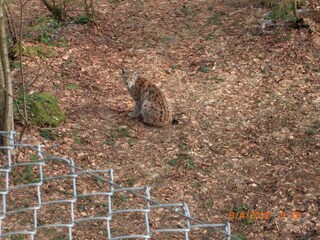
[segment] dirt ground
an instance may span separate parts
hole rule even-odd
[[[283,25],[272,25],[269,29],[263,28],[265,14],[270,11],[254,1],[219,0],[175,1],[156,0],[158,1],[96,1],[97,18],[96,25],[69,23],[58,28],[54,35],[56,41],[64,39],[65,46],[51,45],[56,54],[45,58],[25,56],[25,77],[30,82],[37,74],[40,65],[42,69],[48,68],[32,86],[32,91],[43,91],[50,92],[57,96],[66,114],[66,122],[51,131],[56,135],[55,140],[47,140],[41,137],[35,127],[24,134],[24,141],[44,142],[45,150],[56,156],[67,156],[73,158],[77,165],[85,169],[114,169],[116,181],[126,186],[151,186],[153,198],[164,203],[187,202],[193,216],[209,223],[231,222],[232,235],[242,239],[320,239],[320,188],[320,53],[319,36],[305,28],[296,29]],[[128,112],[133,109],[133,102],[120,79],[120,69],[122,65],[139,70],[142,75],[160,86],[169,98],[178,124],[163,128],[152,128],[128,117]],[[27,16],[28,21],[47,14],[46,8],[32,0],[25,9],[37,14]],[[249,213],[261,216],[253,219],[240,215]],[[42,44],[26,38],[25,45]],[[221,234],[217,239],[224,239]]]

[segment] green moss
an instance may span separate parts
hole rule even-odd
[[[282,3],[278,3],[278,4],[274,6],[268,16],[268,19],[282,21],[284,20],[295,21],[297,20],[293,12],[293,5],[292,3],[288,4]]]
[[[53,36],[58,28],[62,26],[61,25],[60,22],[53,18],[47,16],[43,16],[36,19],[33,25],[26,28],[27,34],[29,34],[29,37],[35,37],[37,41],[41,42],[48,45],[49,45],[56,41],[54,40]]]
[[[39,46],[28,46],[24,48],[23,49],[23,54],[25,54],[31,56],[43,56],[44,54],[44,50]]]
[[[26,96],[27,108],[29,120],[34,124],[38,126],[57,126],[66,119],[64,113],[60,107],[58,101],[55,97],[48,93],[35,93],[30,95]],[[17,98],[17,104],[21,110],[23,105],[22,97]]]
[[[24,46],[22,49],[22,54],[26,56],[34,57],[37,56],[41,58],[45,58],[53,56],[56,54],[54,50],[49,48],[50,47],[39,46],[33,45],[31,46]],[[20,54],[20,49],[18,45],[17,45],[13,47],[13,49],[14,55],[17,56]]]

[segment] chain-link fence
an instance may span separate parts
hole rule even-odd
[[[213,224],[207,224],[192,217],[186,203],[179,203],[163,204],[151,199],[149,187],[135,187],[125,188],[115,182],[112,170],[84,170],[76,166],[72,159],[57,158],[45,153],[41,150],[42,146],[22,144],[14,140],[14,132],[0,132],[1,135],[10,139],[10,147],[0,147],[3,152],[0,171],[1,183],[0,193],[2,197],[0,223],[0,239],[51,239],[55,240],[70,239],[107,239],[111,240],[124,239],[232,239],[229,223]]]

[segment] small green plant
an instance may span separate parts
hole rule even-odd
[[[170,160],[169,163],[172,166],[182,166],[188,169],[195,169],[196,167],[196,165],[193,158],[189,155],[188,151],[189,149],[186,143],[185,142],[185,136],[186,135],[182,134],[179,136],[178,145],[179,151],[176,155],[175,158]]]
[[[210,81],[214,81],[216,83],[221,83],[225,81],[225,78],[224,78],[220,76],[214,76],[209,78]]]
[[[278,6],[280,4],[289,4],[293,2],[293,0],[262,0],[262,4],[265,6],[270,8]],[[297,2],[298,7],[303,6],[305,1],[299,0]]]
[[[208,6],[207,10],[209,11],[213,11],[214,9],[215,8],[211,5],[212,6]]]
[[[29,46],[23,47],[23,54],[26,55],[33,57],[37,56],[43,59],[54,55],[54,54],[53,50],[46,49],[40,46],[39,46],[33,45],[35,46]]]
[[[29,37],[36,36],[36,40],[45,44],[51,44],[55,41],[54,40],[53,36],[57,28],[61,26],[60,22],[53,18],[49,17],[45,16],[47,17],[40,17],[36,19],[34,25],[31,26],[27,28],[26,36],[24,37]]]
[[[212,127],[212,123],[211,122],[207,120],[206,122],[206,120],[202,120],[201,122],[200,120],[200,127],[203,129],[210,129]]]
[[[20,69],[21,65],[20,66],[20,61],[13,61],[9,64],[11,65],[11,69]],[[22,67],[24,67],[24,64],[22,64]]]
[[[80,132],[73,132],[70,136],[74,139],[77,144],[81,144],[84,143],[84,139],[82,137]]]
[[[108,0],[109,3],[112,4],[116,5],[121,3],[123,0]]]
[[[135,144],[135,138],[130,136],[130,134],[128,130],[125,126],[115,126],[117,127],[113,127],[110,131],[110,137],[102,143],[109,145],[114,145],[115,143],[118,139],[126,138],[129,140],[127,140],[129,145],[132,146]]]
[[[320,133],[320,121],[317,121],[313,123],[309,126],[308,127],[305,131],[305,133],[310,139],[313,135],[318,134]]]
[[[263,5],[265,5],[267,7],[272,7],[276,6],[279,2],[279,0],[264,0],[262,1]]]
[[[55,46],[63,48],[68,47],[68,43],[66,39],[64,38],[60,38],[60,40],[59,41],[55,43]]]
[[[53,240],[66,240],[70,238],[66,235],[64,233],[63,235],[57,236],[52,239]]]
[[[197,181],[195,181],[191,183],[193,188],[201,189],[203,185],[203,182],[201,181],[195,180]],[[208,209],[206,205],[205,208],[206,209]]]
[[[13,181],[15,185],[17,185],[24,182],[28,183],[32,183],[40,181],[39,180],[38,178],[34,178],[34,170],[33,172],[34,165],[25,165],[21,175],[17,176],[14,176],[18,178],[13,178]],[[36,155],[32,154],[30,155],[30,159],[32,162],[36,162],[38,161],[38,157]]]
[[[23,182],[25,180],[27,180],[28,184],[29,183],[33,182],[32,173],[33,175],[33,166],[31,165],[27,165],[29,166],[26,166],[22,174],[20,179],[15,182],[15,184]]]
[[[235,233],[231,234],[235,237],[236,237],[240,240],[246,240],[246,238],[243,234],[239,233]]]
[[[23,240],[26,238],[22,235],[13,235],[9,238],[12,240]]]
[[[103,144],[112,146],[113,145],[115,144],[115,140],[113,139],[110,139],[103,141]]]
[[[128,143],[131,147],[132,146],[136,144],[136,140],[132,138],[128,139]]]
[[[112,199],[112,203],[113,205],[118,207],[122,205],[121,204],[125,203],[128,199],[129,198],[125,196],[121,196],[113,195],[111,199]]]
[[[247,225],[254,224],[254,219],[251,219],[250,216],[250,212],[251,212],[248,207],[244,203],[243,205],[239,207],[235,207],[232,211],[236,217],[238,221],[239,219],[242,223]],[[248,217],[247,215],[248,213]]]
[[[288,144],[288,148],[293,151],[294,149],[297,145],[298,144],[294,141],[295,140],[289,139]]]
[[[125,127],[117,127],[116,130],[116,132],[114,136],[116,135],[117,138],[129,137],[129,133],[127,128]]]
[[[28,46],[23,49],[23,54],[25,54],[31,56],[45,56],[44,49],[42,47],[38,46]]]
[[[313,135],[318,134],[320,133],[320,123],[314,123],[305,130],[305,133],[310,139]]]
[[[267,17],[268,19],[282,21],[284,20],[295,21],[297,20],[294,14],[293,10],[294,8],[292,2],[288,3],[283,2],[282,4],[281,2],[273,6],[273,7],[271,11]]]
[[[56,29],[60,27],[61,25],[61,23],[57,20],[53,18],[46,16],[44,17],[40,17],[36,20],[36,24],[35,27],[37,27],[41,29],[46,29],[51,28]]]
[[[200,71],[204,73],[208,73],[210,70],[211,69],[204,64],[200,67]]]
[[[50,129],[41,129],[39,132],[40,136],[48,140],[57,140],[59,137],[59,135],[55,133]]]
[[[170,159],[169,164],[173,166],[177,166],[179,163],[179,159],[176,158],[171,160]]]
[[[191,13],[191,9],[189,5],[184,4],[180,9],[180,10],[183,14],[187,15]]]
[[[248,210],[248,208],[244,203],[243,205],[239,207],[236,207],[231,211],[235,213],[240,213]]]
[[[37,40],[40,42],[47,44],[51,44],[53,42],[53,38],[52,35],[51,35],[47,32],[45,30],[45,32],[39,35],[38,34]]]
[[[311,136],[315,134],[315,133],[314,129],[309,128],[309,130],[308,128],[305,132],[306,135],[310,137]]]
[[[84,25],[82,24],[86,24],[91,20],[86,16],[82,16],[78,17],[77,19],[75,19],[74,23]]]
[[[216,13],[213,15],[213,16],[208,19],[208,23],[212,25],[219,25],[221,24],[220,19],[220,14]]]
[[[66,89],[67,87],[67,90],[71,91],[77,89],[78,86],[74,83],[68,83]]]
[[[179,64],[174,64],[176,65],[171,65],[170,68],[172,68],[173,70],[177,69],[180,69],[181,67],[181,65]]]
[[[204,38],[208,41],[211,40],[215,38],[214,34],[210,33]]]
[[[46,46],[43,46],[31,45],[29,46],[23,46],[22,50],[22,54],[27,56],[34,57],[39,57],[42,59],[44,59],[48,57],[54,56],[56,53],[53,49]],[[20,49],[18,45],[16,45],[12,47],[12,54],[15,56],[19,56],[20,54]]]
[[[95,179],[97,184],[100,188],[103,188],[103,183],[101,179],[97,178]]]
[[[186,166],[186,168],[191,169],[195,169],[196,167],[196,165],[192,158],[189,156],[188,157],[186,160],[186,164],[185,162]]]
[[[187,154],[182,153],[178,153],[175,158],[169,161],[169,164],[173,166],[179,166],[181,165],[188,169],[195,169],[196,167],[196,165],[192,157]]]

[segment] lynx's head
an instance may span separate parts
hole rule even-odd
[[[123,68],[122,68],[121,72],[121,76],[124,83],[128,89],[130,89],[134,86],[136,81],[138,77],[138,72],[134,70],[132,71],[128,71]]]

